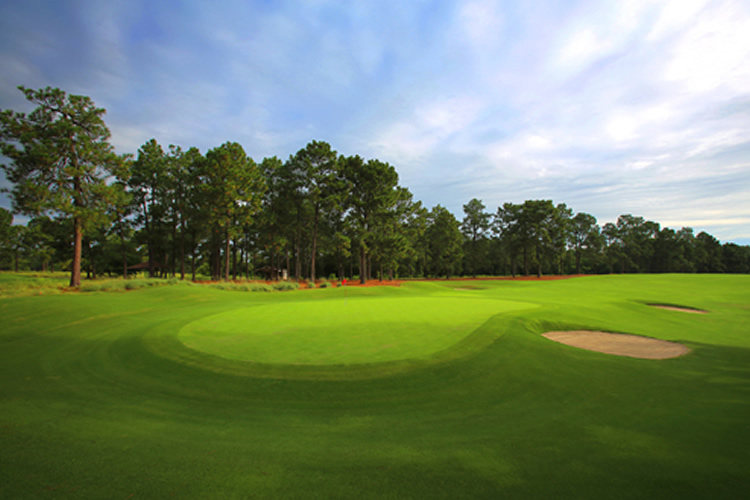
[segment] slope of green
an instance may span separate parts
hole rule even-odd
[[[225,318],[228,326],[252,324],[252,310],[286,310],[278,325],[299,316],[338,309],[344,292],[341,288],[270,294],[236,293],[197,287],[157,287],[117,293],[64,294],[0,299],[0,498],[741,498],[750,486],[750,276],[678,276],[601,276],[550,282],[481,281],[467,284],[459,281],[410,283],[397,288],[348,289],[347,307],[359,301],[378,314],[309,326],[306,334],[323,336],[331,347],[362,330],[370,337],[353,365],[294,367],[291,344],[264,345],[276,357],[259,363],[223,351],[213,354],[184,345],[179,336],[212,318]],[[687,356],[661,361],[617,357],[564,346],[541,337],[543,331],[579,328],[606,330],[680,341],[693,350]],[[390,336],[394,328],[420,349],[399,347],[402,358],[383,361],[377,354],[377,335]],[[696,315],[650,308],[647,303],[666,303],[708,310],[710,314]],[[421,310],[447,301],[441,316]],[[390,321],[414,327],[367,328]],[[419,328],[433,320],[440,324],[433,328]],[[463,329],[452,336],[449,323]]]
[[[443,296],[431,297],[358,298],[257,305],[204,317],[183,327],[178,336],[185,345],[194,349],[230,359],[277,364],[358,364],[405,359],[421,359],[448,348],[467,336],[493,315],[509,311],[533,308],[532,304],[486,299]]]

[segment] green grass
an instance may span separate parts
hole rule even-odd
[[[145,287],[127,292],[97,292],[2,298],[0,311],[0,498],[742,498],[750,485],[750,276],[609,276],[545,282],[413,282],[398,287],[332,288],[276,293],[236,293],[204,286]],[[688,356],[660,361],[617,357],[564,346],[541,337],[543,331],[581,328],[629,333],[682,342],[693,350]],[[698,315],[651,308],[648,303],[665,303],[707,310],[710,314]],[[0,275],[0,288],[14,280]]]
[[[44,295],[61,293],[69,284],[69,275],[60,272],[50,273],[24,272],[16,273],[0,271],[0,298],[14,297],[36,295]]]
[[[536,307],[531,304],[488,299],[456,297],[392,297],[375,299],[355,297],[351,300],[340,298],[334,300],[275,303],[251,306],[204,317],[181,327],[178,338],[189,348],[230,359],[275,364],[295,364],[318,365],[360,364],[405,359],[424,359],[459,342],[496,314]]]

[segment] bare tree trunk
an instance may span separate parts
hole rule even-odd
[[[127,279],[128,275],[127,257],[127,253],[124,247],[123,248],[122,252],[123,272],[123,279]]]
[[[82,224],[79,217],[74,217],[74,251],[70,285],[72,287],[79,287],[81,282],[81,262],[82,240]]]
[[[233,280],[237,280],[237,242],[235,241],[233,246],[232,244],[232,276]]]
[[[195,238],[195,234],[193,231],[191,234],[191,267],[192,281],[194,282],[196,278],[195,251],[195,245],[196,247]]]
[[[180,231],[180,275],[181,275],[180,279],[183,280],[185,279],[185,245],[184,228],[183,224]]]
[[[527,276],[529,275],[528,264],[528,246],[524,244],[524,255],[523,253],[524,261],[524,275]]]
[[[152,234],[150,228],[148,210],[145,198],[145,196],[143,202],[144,223],[144,227],[146,231],[147,248],[148,266],[149,277],[153,277],[154,273],[153,260],[153,241]]]
[[[273,243],[273,238],[271,241],[271,253],[269,263],[270,261],[269,265],[273,268],[274,264],[273,264],[276,259],[276,248]],[[272,281],[276,281],[275,277]]]
[[[287,279],[289,274],[290,264],[289,252],[288,243],[287,244],[285,248],[286,263]]]
[[[313,284],[316,278],[315,274],[316,262],[317,240],[318,219],[319,215],[319,208],[316,204],[315,209],[313,227],[312,242],[312,246],[310,270],[310,280]]]
[[[230,238],[228,229],[227,228],[225,239],[225,267],[224,280],[229,282],[230,262]]]
[[[295,280],[300,282],[301,274],[301,238],[299,225],[296,236],[295,249]]]
[[[212,243],[213,247],[213,254],[212,279],[217,280],[221,278],[221,241],[220,237],[217,232],[215,239]]]
[[[538,266],[537,277],[540,278],[542,277],[542,258],[539,245],[537,242],[536,250],[537,264]]]
[[[177,225],[173,220],[172,227],[172,237],[170,266],[171,276],[174,278],[176,274],[176,256],[177,254],[176,249],[177,237],[176,239],[177,229]]]
[[[361,250],[360,255],[360,284],[366,284],[367,278],[367,271],[366,273],[367,266],[366,262],[367,262],[366,250],[364,244],[361,244],[360,247]]]

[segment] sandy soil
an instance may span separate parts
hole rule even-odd
[[[707,311],[682,307],[664,305],[656,304],[648,304],[652,307],[654,307],[667,310],[683,312],[689,313],[700,314],[707,314]]]
[[[632,335],[618,334],[596,331],[559,331],[545,333],[543,336],[551,340],[572,346],[593,351],[616,355],[647,359],[666,359],[680,356],[688,353],[689,349],[682,344]]]

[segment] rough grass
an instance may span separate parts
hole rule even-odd
[[[0,271],[0,298],[5,298],[66,293],[119,292],[136,290],[147,287],[172,285],[193,286],[193,282],[176,278],[161,278],[131,277],[125,280],[121,278],[101,278],[89,280],[85,279],[78,288],[69,288],[69,273],[57,272],[53,273],[37,272],[6,272]],[[282,281],[269,284],[255,281],[239,281],[237,282],[210,282],[205,286],[221,290],[252,292],[289,291],[299,289],[299,284],[295,282],[286,282]]]
[[[615,276],[544,282],[481,282],[482,290],[455,290],[456,282],[407,283],[397,288],[330,288],[280,294],[236,293],[199,286],[146,287],[129,293],[79,293],[0,299],[0,498],[736,498],[744,497],[750,483],[750,333],[750,276]],[[268,363],[260,375],[255,364],[187,349],[178,338],[181,329],[203,318],[266,307],[290,308],[282,322],[294,317],[294,309],[333,307],[346,293],[348,302],[393,302],[368,321],[327,331],[353,335],[368,323],[420,314],[413,306],[423,299],[461,302],[469,312],[472,300],[535,303],[535,309],[500,310],[436,358],[377,362],[347,368],[322,366],[307,368],[289,365],[287,346],[276,345],[285,363]],[[584,351],[549,341],[540,333],[568,329],[594,329],[643,335],[686,343],[692,351],[688,356],[661,361],[626,358]],[[710,314],[694,315],[651,308],[646,303],[666,303],[706,310]],[[429,328],[412,340],[430,343]]]

